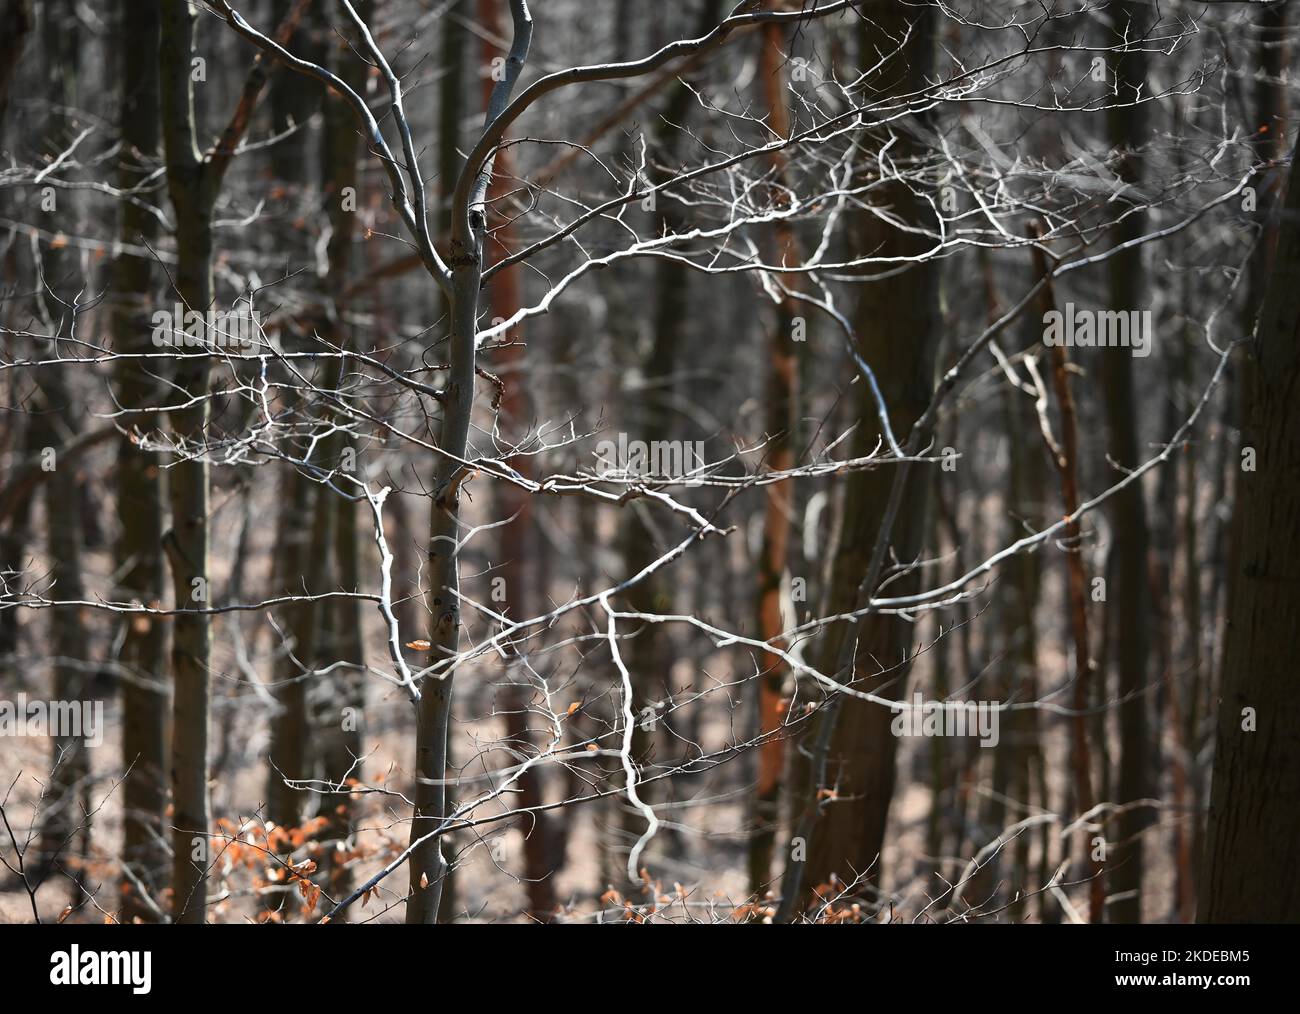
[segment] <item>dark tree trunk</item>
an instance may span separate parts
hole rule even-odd
[[[1250,351],[1255,359],[1251,411],[1243,445],[1255,451],[1255,470],[1242,473],[1237,511],[1241,521],[1240,559],[1228,619],[1223,684],[1220,691],[1217,743],[1198,918],[1202,922],[1294,922],[1300,919],[1300,742],[1300,696],[1296,695],[1294,641],[1283,633],[1300,629],[1300,436],[1300,305],[1294,297],[1300,286],[1300,162],[1293,154],[1287,197],[1268,288]]]
[[[43,401],[45,450],[54,452],[53,467],[45,483],[46,544],[55,599],[76,601],[84,599],[79,464],[69,450],[76,440],[84,416],[76,403],[68,364],[40,368],[36,377]],[[54,862],[72,878],[70,904],[81,905],[82,868],[78,861],[88,857],[90,815],[86,803],[91,760],[83,739],[64,732],[53,734],[50,777],[42,802],[40,850],[45,863]],[[83,286],[83,267],[74,253],[51,244],[38,250],[37,278],[46,295],[40,300],[51,338],[41,351],[50,358],[74,358],[74,335],[85,322],[78,292]],[[73,4],[65,0],[44,5],[41,30],[50,100],[70,109],[76,106],[79,92],[77,66],[79,35]],[[49,646],[54,657],[52,695],[54,700],[78,704],[87,697],[89,666],[83,610],[79,607],[62,607],[49,612]],[[77,204],[65,193],[53,213],[57,229],[72,232],[75,227]],[[57,136],[59,120],[52,115],[46,129]]]
[[[1114,612],[1115,660],[1118,678],[1120,754],[1117,804],[1130,804],[1150,796],[1149,773],[1152,754],[1147,723],[1148,629],[1150,624],[1148,560],[1150,545],[1142,484],[1135,481],[1111,500],[1112,560],[1115,586],[1108,595],[1106,609]],[[1140,464],[1137,402],[1134,395],[1133,358],[1123,349],[1099,349],[1110,459],[1125,470]],[[1117,172],[1125,183],[1140,184],[1139,163],[1133,153],[1146,142],[1148,130],[1143,106],[1134,101],[1140,90],[1148,88],[1145,53],[1134,51],[1116,57],[1115,80],[1118,102],[1110,111],[1111,140],[1123,153]],[[1151,811],[1144,805],[1136,805],[1122,812],[1106,864],[1116,898],[1109,911],[1115,922],[1140,922],[1143,879],[1142,831],[1151,823]],[[1140,245],[1110,258],[1110,301],[1113,310],[1134,311],[1141,309],[1145,291]],[[1129,33],[1140,38],[1149,20],[1146,4],[1126,3],[1117,8],[1117,17],[1132,24]],[[1114,241],[1118,244],[1140,237],[1146,228],[1146,214],[1136,209],[1119,225]]]
[[[896,738],[891,732],[892,710],[857,698],[843,697],[834,711],[819,721],[835,721],[824,772],[800,802],[821,811],[808,846],[802,886],[814,891],[835,875],[846,885],[860,879],[879,883],[887,816],[894,789]],[[939,273],[935,263],[922,263],[885,282],[863,284],[854,319],[860,354],[878,378],[894,432],[902,440],[931,400],[938,333]],[[903,699],[912,656],[911,625],[894,616],[871,615],[855,630],[842,623],[831,626],[817,652],[819,670],[859,690]],[[852,611],[890,501],[893,469],[853,472],[847,480],[825,600],[828,614]],[[921,86],[932,63],[934,10],[898,6],[881,11],[872,28],[862,28],[861,47],[869,65],[874,47],[888,53],[912,26],[910,38],[885,77],[890,89],[903,94]],[[894,527],[890,545],[892,558],[909,563],[919,555],[923,540],[930,476],[915,470],[909,477],[902,497],[906,507]],[[870,214],[860,214],[854,238],[854,251],[884,257],[914,255],[930,241],[896,229]],[[926,221],[932,214],[928,204],[903,185],[891,184],[873,191],[873,203],[887,205],[902,221]],[[857,414],[862,421],[854,433],[851,456],[870,454],[877,441],[876,408],[868,383],[858,381]],[[920,140],[909,133],[898,135],[890,157],[904,161],[919,151]],[[846,639],[858,638],[851,671],[839,671],[847,648]],[[890,584],[891,594],[906,594],[916,575]]]
[[[134,876],[123,879],[123,922],[155,920],[155,910],[140,897],[140,885],[156,902],[167,880],[163,815],[166,804],[166,728],[169,688],[166,678],[167,624],[149,616],[128,617],[119,661],[129,672],[122,684],[123,761],[128,770],[122,790],[124,811],[123,861]],[[116,549],[117,571],[121,574],[120,597],[155,607],[165,600],[165,567],[160,540],[165,524],[158,455],[142,449],[129,432],[119,437],[117,470],[120,537]],[[138,49],[150,54],[158,49],[159,17],[157,3],[126,0],[120,5],[119,52],[122,85],[121,128],[124,145],[121,187],[138,186],[149,169],[136,160],[156,158],[160,144],[158,61],[139,58]],[[137,353],[151,350],[147,320],[155,292],[151,261],[124,251],[114,263],[111,325],[115,351]],[[124,359],[116,365],[117,398],[125,408],[139,408],[156,402],[158,384],[138,360]],[[155,242],[157,219],[132,202],[123,202],[119,232],[123,243],[141,247]],[[123,428],[131,430],[135,423],[128,417]]]

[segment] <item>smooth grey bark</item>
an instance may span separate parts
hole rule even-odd
[[[442,80],[439,85],[438,112],[438,188],[437,233],[441,241],[449,241],[452,223],[452,192],[461,169],[461,121],[465,107],[467,55],[472,52],[472,41],[466,18],[469,0],[461,0],[466,10],[453,12],[442,19]],[[449,922],[454,919],[457,902],[457,877],[455,869],[451,867],[444,878],[438,918],[439,922]],[[453,855],[457,850],[456,835],[448,835],[444,847]],[[445,292],[442,296],[442,313],[450,320],[451,302]],[[455,765],[454,746],[448,742],[447,763],[449,767]]]
[[[429,638],[436,657],[458,651],[460,636],[459,569],[455,551],[460,535],[459,519],[461,467],[457,459],[464,458],[473,403],[474,349],[482,259],[483,222],[481,212],[468,235],[459,229],[452,243],[452,281],[451,361],[443,402],[444,411],[439,447],[451,457],[443,457],[436,471],[431,514],[428,559],[430,587],[425,597],[432,623]],[[441,884],[447,868],[439,839],[421,840],[437,829],[446,812],[446,757],[454,677],[449,675],[425,681],[417,711],[415,807],[411,833],[412,854],[410,864],[411,891],[406,923],[435,923],[439,909]]]
[[[202,445],[209,421],[208,358],[204,350],[179,350],[173,381],[197,402],[170,412],[169,424],[175,439],[194,442],[191,452],[171,467],[168,486],[173,526],[164,537],[177,609],[197,610],[175,616],[171,657],[174,686],[171,753],[173,873],[172,916],[176,923],[204,923],[210,815],[207,785],[211,621],[200,609],[208,605],[210,476]],[[174,280],[175,295],[187,308],[204,314],[213,304],[211,212],[214,196],[197,143],[191,68],[196,16],[187,4],[162,2],[159,52],[163,126],[169,190],[176,217],[177,268]]]
[[[485,199],[493,171],[490,155],[477,168],[472,161],[463,170],[453,194],[452,232],[449,257],[451,300],[448,374],[442,397],[443,414],[439,444],[441,454],[434,476],[429,545],[429,588],[425,598],[432,624],[429,637],[435,658],[457,652],[460,639],[459,567],[455,552],[460,537],[460,485],[466,474],[460,461],[465,457],[474,398],[475,350],[486,224]],[[446,868],[440,838],[433,837],[446,813],[446,763],[453,676],[449,674],[425,681],[417,711],[415,808],[411,831],[410,888],[406,920],[408,924],[436,923]],[[514,35],[503,79],[497,83],[484,121],[490,127],[505,108],[526,59],[531,41],[532,21],[524,0],[511,0]]]

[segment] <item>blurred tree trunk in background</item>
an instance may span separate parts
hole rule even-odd
[[[1111,565],[1116,587],[1107,591],[1105,609],[1113,614],[1120,736],[1118,805],[1136,804],[1119,815],[1117,828],[1107,835],[1109,848],[1106,865],[1116,898],[1109,914],[1116,923],[1140,922],[1143,879],[1142,833],[1151,823],[1151,808],[1136,802],[1150,796],[1149,763],[1154,754],[1148,739],[1147,702],[1150,608],[1148,561],[1150,544],[1142,484],[1139,480],[1119,492],[1111,501]],[[1114,231],[1116,246],[1141,236],[1147,229],[1139,161],[1133,153],[1147,142],[1149,130],[1143,106],[1135,100],[1149,88],[1146,54],[1137,49],[1113,57],[1117,103],[1108,111],[1112,145],[1122,154],[1116,173],[1127,186],[1125,193],[1134,207]],[[1134,363],[1155,370],[1154,359],[1134,360],[1126,349],[1099,350],[1110,459],[1122,470],[1132,469],[1142,462],[1133,379]],[[1136,246],[1110,258],[1110,309],[1123,312],[1143,310],[1147,296],[1140,246]],[[1126,2],[1115,7],[1115,17],[1130,39],[1140,40],[1150,30],[1151,20],[1146,3]],[[1120,477],[1111,470],[1110,483]],[[1104,752],[1106,743],[1096,744]]]
[[[125,617],[125,633],[118,661],[128,670],[122,680],[123,762],[128,768],[123,787],[123,861],[134,877],[123,877],[123,922],[155,920],[154,908],[142,900],[136,880],[156,903],[166,882],[166,844],[163,835],[163,816],[166,805],[166,720],[170,698],[166,667],[167,623],[150,616]],[[159,607],[165,600],[165,567],[160,540],[165,524],[159,455],[141,448],[131,431],[150,424],[129,416],[122,420],[117,455],[117,510],[121,531],[115,554],[122,599]],[[121,0],[116,38],[121,85],[120,127],[123,143],[119,185],[126,190],[144,183],[159,152],[160,141],[158,60],[159,18],[157,0]],[[151,350],[149,321],[156,296],[152,263],[148,259],[123,250],[114,261],[111,324],[114,350],[139,354]],[[157,402],[160,389],[153,372],[130,358],[115,365],[115,384],[118,401],[130,410]],[[122,202],[119,235],[123,244],[139,247],[156,243],[158,219],[134,202]]]
[[[42,397],[44,447],[41,468],[45,473],[46,542],[53,592],[60,600],[84,600],[79,464],[67,451],[76,440],[84,414],[74,401],[69,382],[70,365],[61,364],[38,369],[36,378]],[[83,737],[52,731],[50,778],[42,801],[40,853],[44,864],[54,863],[71,876],[69,904],[81,905],[82,861],[88,857],[90,835],[88,805],[90,759]],[[77,251],[51,243],[44,247],[32,243],[43,321],[51,340],[40,348],[46,358],[74,358],[74,340],[88,324],[84,313],[92,285]],[[66,112],[77,108],[79,94],[78,57],[82,38],[71,0],[51,0],[40,8],[42,40],[51,108],[45,132],[57,148],[71,140]],[[49,612],[49,644],[53,657],[52,699],[79,705],[85,699],[91,672],[82,607],[68,607]],[[70,192],[55,193],[47,227],[52,233],[67,235],[76,231],[76,205]]]
[[[289,604],[285,610],[284,643],[276,646],[283,654],[276,668],[275,698],[282,710],[273,717],[268,763],[267,818],[282,829],[299,827],[308,808],[308,791],[299,783],[314,776],[315,764],[314,738],[308,694],[318,678],[312,674],[321,656],[322,627],[328,620],[328,601],[302,601]],[[330,586],[329,576],[333,545],[334,494],[327,486],[294,471],[296,499],[286,510],[283,533],[288,546],[280,559],[285,569],[278,584],[284,595],[315,596]],[[284,912],[298,895],[286,893],[283,907],[273,895],[267,899],[271,906]],[[280,850],[286,855],[296,846],[287,839],[280,842]]]
[[[497,486],[498,518],[510,519],[500,531],[500,561],[489,577],[489,589],[502,588],[504,599],[493,593],[487,596],[489,607],[515,620],[534,615],[546,607],[538,593],[537,538],[533,496],[509,482]],[[497,340],[507,345],[494,358],[504,388],[497,417],[503,446],[536,450],[535,442],[527,439],[535,416],[529,387],[522,327],[517,327]],[[545,813],[535,810],[516,821],[521,838],[524,886],[528,896],[527,915],[534,920],[548,922],[556,909],[553,820]],[[505,679],[500,692],[506,743],[515,764],[539,754],[532,730],[534,687],[530,677],[531,666],[512,652],[505,663]],[[517,211],[509,196],[517,186],[511,149],[506,148],[497,153],[494,180],[489,197],[492,240],[487,253],[493,261],[509,255],[517,249],[510,221]],[[489,284],[488,299],[492,321],[509,317],[523,306],[519,266],[513,266],[500,271]],[[478,0],[479,22],[489,31],[482,44],[483,66],[490,66],[500,49],[490,38],[506,36],[504,0]],[[533,810],[545,801],[542,769],[532,768],[517,780],[517,808]],[[536,478],[536,457],[525,455],[514,458],[511,465],[525,478]],[[486,109],[494,82],[490,76],[483,77],[483,101]]]
[[[23,137],[27,123],[23,117],[9,118],[11,89],[26,41],[36,28],[36,16],[31,0],[0,0],[0,142],[6,150],[14,150],[14,140]],[[30,510],[33,498],[30,492],[25,492],[10,503],[0,504],[0,573],[6,582],[16,580],[22,571],[29,533]],[[29,432],[35,423],[18,413],[10,413],[5,426],[0,429],[0,451],[28,464],[32,462]],[[0,659],[6,659],[18,651],[19,609],[0,610]],[[21,286],[19,260],[15,246],[11,245],[4,256],[4,278],[7,288]],[[16,405],[19,401],[26,381],[15,373],[8,381],[6,405]]]
[[[1271,3],[1260,8],[1254,63],[1258,68],[1254,76],[1254,160],[1262,169],[1254,182],[1257,212],[1263,223],[1253,255],[1247,266],[1246,295],[1241,305],[1241,334],[1254,334],[1260,321],[1278,239],[1284,197],[1286,138],[1288,41],[1286,3]],[[1240,504],[1251,476],[1242,469],[1239,456],[1247,447],[1252,408],[1251,401],[1257,382],[1255,356],[1239,355],[1231,365],[1234,420],[1238,433],[1237,460],[1230,459],[1225,481],[1234,504]],[[1215,670],[1192,682],[1186,727],[1193,752],[1203,739],[1199,732],[1204,709],[1214,707],[1214,687],[1226,684],[1226,626],[1220,639],[1222,647]],[[1227,526],[1226,564],[1223,568],[1227,617],[1234,615],[1236,591],[1242,568],[1242,542],[1247,514],[1237,508]],[[1193,846],[1193,862],[1198,884],[1203,884],[1206,834],[1205,809],[1209,790],[1204,765],[1194,769],[1193,798],[1197,814]]]
[[[27,37],[35,26],[35,16],[31,0],[0,0],[0,125],[3,125],[8,107],[13,79],[19,65],[19,59]]]
[[[1250,415],[1242,444],[1255,458],[1239,479],[1240,563],[1229,608],[1224,676],[1219,698],[1218,733],[1198,915],[1199,922],[1294,922],[1300,919],[1300,813],[1300,696],[1296,694],[1294,632],[1300,628],[1300,399],[1300,302],[1300,163],[1294,152],[1270,279],[1253,340],[1247,348],[1255,360]]]
[[[636,428],[627,438],[650,443],[680,438],[674,403],[678,385],[676,375],[683,369],[682,347],[692,323],[689,299],[692,289],[689,268],[678,258],[662,258],[655,263],[651,341],[640,366],[640,411],[630,416]],[[631,711],[637,722],[632,735],[631,758],[640,767],[654,754],[656,722],[641,720],[645,708],[670,695],[672,661],[666,629],[654,623],[627,626],[637,634],[620,648],[632,681]],[[667,182],[682,156],[682,146],[690,141],[682,132],[697,103],[691,88],[678,83],[646,142],[652,153],[642,186]],[[632,500],[621,521],[625,579],[639,573],[665,552],[671,537],[658,527],[664,519],[641,500]],[[625,607],[634,612],[672,612],[675,597],[674,578],[662,569],[627,592]],[[617,851],[630,850],[645,829],[644,815],[620,797]],[[681,212],[670,193],[656,193],[651,213],[656,217],[655,234],[681,227]],[[722,0],[704,0],[693,33],[702,36],[722,17]],[[625,863],[620,861],[623,893],[634,896],[643,885],[626,879]],[[642,799],[653,805],[652,793],[663,789],[647,786],[639,790]],[[614,467],[627,467],[628,462],[616,462]]]
[[[286,783],[311,776],[309,682],[302,670],[313,668],[317,655],[320,613],[326,608],[324,603],[294,602],[282,608],[283,643],[275,645],[281,653],[276,667],[274,696],[279,707],[271,716],[266,795],[268,820],[285,829],[299,826],[306,803],[304,791]],[[330,525],[332,506],[316,482],[290,463],[280,463],[282,496],[276,563],[280,571],[275,587],[275,595],[311,595],[323,590],[322,576],[331,552]],[[289,209],[288,219],[297,215],[310,179],[315,133],[302,129],[321,102],[321,89],[303,87],[296,77],[281,75],[270,89],[266,100],[274,131],[285,135],[270,150],[272,173],[283,184],[272,194]],[[316,27],[309,18],[291,38],[292,48],[314,62],[321,57],[313,33]],[[291,348],[305,352],[320,348],[313,333],[320,321],[310,314]],[[273,0],[273,16],[277,24],[288,15],[294,0]],[[274,908],[293,900],[293,891],[283,895],[269,894],[266,900]],[[288,235],[289,243],[305,249],[305,237],[297,229]],[[291,407],[302,402],[301,395],[285,393]]]
[[[364,751],[366,687],[363,602],[345,597],[323,605],[323,628],[332,635],[333,655],[346,666],[329,682],[318,733],[323,778],[341,791],[322,795],[318,812],[330,822],[322,835],[328,846],[324,859],[327,881],[325,890],[335,898],[344,897],[352,890],[351,846],[359,809],[348,787],[366,777],[361,762]],[[322,196],[331,230],[326,252],[328,272],[318,280],[327,310],[323,327],[332,342],[342,350],[358,351],[358,337],[346,317],[351,308],[345,294],[351,280],[357,218],[361,208],[359,160],[362,146],[351,109],[330,90],[324,95],[324,131],[321,156]],[[358,527],[356,487],[344,480],[338,484],[348,496],[326,496],[334,506],[333,533],[338,588],[350,592],[362,589],[361,534]],[[356,59],[344,38],[330,37],[326,50],[328,66],[355,90],[364,87],[365,64]],[[334,436],[325,460],[349,476],[364,481],[366,470],[359,460],[355,435],[342,431]],[[345,358],[336,374],[341,388],[352,370]],[[360,17],[369,18],[369,2],[356,4]],[[335,917],[346,922],[346,910]],[[348,421],[340,412],[339,425]]]
[[[64,377],[64,366],[41,370],[43,409],[50,414],[51,428],[46,432],[57,463],[45,484],[47,543],[51,582],[60,599],[78,601],[84,598],[78,492],[78,466],[74,460],[57,461],[77,434],[73,423],[82,414],[73,404]],[[50,777],[42,803],[41,854],[44,861],[53,862],[71,876],[69,904],[81,905],[82,860],[88,858],[90,838],[89,796],[90,756],[82,736],[65,731],[53,735]],[[51,627],[49,645],[54,656],[52,700],[80,705],[87,695],[92,670],[87,654],[86,634],[81,607],[65,607],[48,613]]]
[[[306,745],[306,690],[297,663],[310,646],[303,641],[311,603],[289,603],[281,607],[277,619],[279,630],[272,641],[276,652],[272,693],[277,706],[270,716],[265,796],[267,820],[287,828],[296,825],[301,795],[284,784],[285,777],[301,777]],[[310,546],[313,484],[289,463],[280,463],[279,510],[273,567],[273,595],[277,597],[304,594],[303,577],[314,545]]]

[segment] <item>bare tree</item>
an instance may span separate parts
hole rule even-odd
[[[862,0],[645,5],[477,0],[174,1],[119,6],[111,31],[91,6],[47,0],[8,87],[0,193],[0,735],[13,730],[12,899],[41,922],[58,916],[25,842],[41,841],[80,921],[768,921],[1186,921],[1196,889],[1243,897],[1232,919],[1268,908],[1256,872],[1286,881],[1286,869],[1260,861],[1237,882],[1196,860],[1216,666],[1226,666],[1224,709],[1252,707],[1241,671],[1278,669],[1267,640],[1286,619],[1252,590],[1283,489],[1285,355],[1267,357],[1287,325],[1275,293],[1261,318],[1255,431],[1236,460],[1241,321],[1252,321],[1272,231],[1282,235],[1274,293],[1285,289],[1286,224],[1267,191],[1290,146],[1239,126],[1255,116],[1285,135],[1285,21],[1272,7],[879,3]],[[1242,779],[1270,783],[1252,743],[1284,743],[1293,716],[1271,697],[1279,725],[1220,726],[1212,851],[1285,850],[1285,806],[1247,834],[1233,807]],[[71,724],[18,716],[11,685],[56,716],[104,704],[110,760]],[[1242,57],[1266,48],[1266,81]],[[1259,492],[1232,518],[1233,489]]]

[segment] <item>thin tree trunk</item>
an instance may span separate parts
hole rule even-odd
[[[441,450],[434,473],[428,558],[429,588],[424,598],[432,623],[429,638],[433,659],[443,659],[459,651],[461,624],[459,593],[460,487],[468,473],[460,463],[466,456],[474,399],[476,335],[486,231],[486,201],[493,171],[491,156],[471,179],[463,169],[454,191],[449,257],[451,305],[447,374],[441,400],[443,410],[439,446]],[[433,924],[437,919],[446,866],[438,833],[446,813],[447,738],[452,711],[453,672],[447,671],[423,681],[417,712],[415,804],[411,831],[410,884],[406,918],[408,924]],[[525,5],[512,2],[513,39],[502,79],[493,91],[484,123],[489,127],[504,109],[525,62],[531,42],[532,22]]]
[[[767,890],[771,876],[771,857],[780,819],[780,788],[785,766],[785,739],[781,732],[787,668],[776,654],[764,656],[764,671],[759,682],[759,732],[768,739],[759,747],[759,770],[749,854],[749,890],[756,894]],[[776,304],[776,316],[770,338],[766,428],[768,443],[766,466],[773,471],[787,470],[794,464],[793,444],[797,422],[796,361],[793,330],[798,310],[794,297],[781,293]],[[786,566],[792,510],[793,482],[782,482],[766,486],[763,534],[758,567],[758,637],[784,648],[780,636],[783,628],[780,592]],[[760,37],[760,70],[770,129],[778,136],[789,137],[790,123],[784,70],[786,33],[780,24],[765,25]],[[773,261],[801,261],[794,229],[784,219],[772,230]],[[786,155],[777,151],[770,160],[778,182],[785,183]],[[775,281],[783,287],[796,288],[800,281],[794,276],[781,276]]]
[[[478,222],[472,235],[458,234],[452,245],[453,303],[450,341],[451,361],[444,393],[440,448],[445,452],[435,472],[429,550],[429,590],[425,597],[431,618],[432,659],[442,658],[459,651],[461,620],[458,559],[461,468],[458,461],[465,456],[474,394],[474,351],[482,259],[483,226]],[[446,766],[448,729],[451,717],[453,676],[449,673],[440,678],[426,679],[422,686],[417,718],[415,806],[411,832],[410,889],[406,919],[408,924],[436,923],[446,866],[440,839],[423,840],[438,829],[446,811]]]
[[[1068,522],[1062,540],[1066,553],[1070,626],[1075,654],[1075,672],[1072,701],[1071,736],[1071,766],[1077,818],[1092,809],[1096,802],[1093,788],[1088,715],[1095,666],[1090,651],[1087,605],[1087,580],[1083,564],[1080,526],[1074,515],[1080,504],[1077,473],[1079,460],[1077,417],[1070,387],[1066,350],[1059,344],[1051,348],[1052,379],[1061,419],[1061,444],[1054,457],[1060,476],[1063,505]],[[1104,919],[1105,887],[1102,866],[1092,857],[1093,842],[1083,833],[1081,844],[1089,874],[1089,920],[1095,924]],[[1041,307],[1045,313],[1055,309],[1054,289],[1049,282],[1042,290]],[[1034,249],[1035,272],[1045,275],[1047,266],[1041,251]]]
[[[468,3],[464,1],[442,18],[441,65],[443,76],[439,86],[438,138],[438,175],[437,236],[444,245],[449,242],[452,218],[452,192],[459,174],[462,160],[460,151],[461,121],[465,107],[465,71],[468,56],[472,51],[472,39],[467,25]],[[450,922],[455,918],[458,902],[458,880],[456,867],[451,866],[444,877],[438,917],[439,922]],[[444,847],[452,856],[458,853],[457,835],[449,834],[445,838]],[[447,766],[455,767],[455,745],[450,741],[447,745]],[[451,309],[450,300],[442,294],[441,302],[445,319],[450,321]]]

